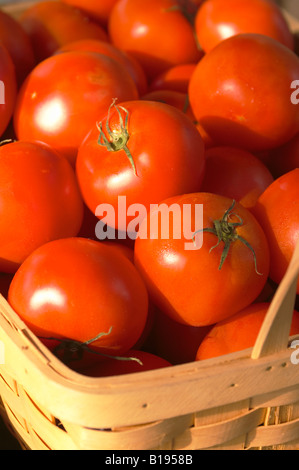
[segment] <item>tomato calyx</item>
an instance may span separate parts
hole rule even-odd
[[[127,146],[128,141],[130,137],[128,130],[128,123],[129,113],[127,109],[122,106],[115,105],[116,99],[114,99],[109,107],[105,126],[109,139],[106,136],[103,130],[103,122],[96,123],[98,129],[100,133],[98,140],[98,145],[103,146],[110,152],[116,152],[122,150],[126,153],[132,167],[135,175],[137,176],[136,167],[132,156],[130,151]],[[109,123],[111,109],[113,106],[116,110],[119,117],[119,126],[111,130]],[[125,113],[125,118],[122,117],[121,110]]]
[[[237,214],[232,212],[236,202],[234,199],[231,207],[225,212],[222,219],[213,221],[214,227],[209,229],[209,227],[196,231],[193,237],[193,241],[195,241],[195,235],[199,232],[207,232],[217,236],[218,240],[217,244],[210,248],[210,252],[217,247],[222,241],[224,244],[224,248],[222,252],[220,263],[218,268],[220,271],[226,259],[232,243],[238,240],[240,241],[252,252],[255,266],[255,270],[258,275],[263,275],[257,271],[257,263],[255,251],[248,241],[238,234],[236,230],[239,227],[243,225],[243,221],[241,217]],[[238,219],[238,222],[231,222],[230,220],[233,216]]]
[[[83,342],[71,339],[65,338],[64,339],[52,337],[43,337],[39,336],[39,339],[50,340],[59,342],[58,346],[55,346],[52,352],[57,357],[65,364],[68,365],[73,362],[82,360],[84,356],[84,352],[87,351],[90,353],[105,357],[109,359],[113,359],[123,361],[134,361],[142,365],[144,364],[138,358],[132,357],[112,356],[89,348],[89,345],[102,337],[110,334],[112,330],[111,326],[108,332],[102,332],[95,337],[90,340]],[[62,352],[62,357],[60,356],[59,352]]]

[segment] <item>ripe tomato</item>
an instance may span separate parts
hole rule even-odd
[[[272,150],[267,161],[267,165],[273,175],[275,179],[299,167],[299,131],[292,139],[285,144]]]
[[[204,179],[201,187],[201,191],[209,192],[219,194],[237,200],[246,208],[250,208],[254,206],[258,198],[273,181],[273,177],[267,167],[255,156],[249,152],[244,150],[232,147],[212,147],[206,151],[206,169]]]
[[[10,55],[5,47],[0,42],[0,135],[1,137],[7,128],[12,117],[16,99],[17,93],[17,83],[14,65]]]
[[[66,160],[52,149],[42,143],[20,142],[14,142],[0,147],[0,183],[1,187],[0,200],[0,272],[14,272],[29,254],[39,246],[51,240],[68,236],[75,236],[79,231],[82,222],[83,212],[83,203],[73,169]]]
[[[253,151],[259,151],[271,149],[283,144],[292,138],[299,131],[299,107],[291,103],[291,83],[299,77],[299,59],[292,51],[273,39],[263,35],[251,34],[240,34],[223,41],[211,51],[202,58],[190,80],[189,93],[190,103],[196,118],[210,136],[215,145],[228,145],[242,148]]]
[[[92,39],[83,39],[83,40],[72,42],[67,44],[55,52],[58,53],[73,51],[85,51],[94,52],[106,55],[119,62],[125,67],[131,76],[137,87],[138,91],[140,95],[146,93],[148,87],[147,80],[145,73],[138,61],[133,57],[129,54],[125,52],[120,50],[111,44],[106,42]]]
[[[110,359],[96,363],[90,366],[80,370],[80,372],[84,375],[92,377],[105,377],[129,374],[170,367],[172,365],[168,361],[154,354],[138,350],[131,350],[121,356],[122,359]],[[125,358],[128,360],[123,360]]]
[[[157,76],[152,80],[150,84],[149,91],[164,90],[172,90],[180,92],[187,94],[188,92],[189,82],[192,74],[196,68],[196,64],[181,64],[170,68],[165,71],[161,74]]]
[[[248,349],[253,347],[267,312],[270,304],[265,302],[251,305],[227,319],[213,326],[201,343],[196,354],[196,360],[202,360],[220,356],[243,350]],[[290,333],[290,336],[299,334],[299,312],[295,311],[294,312]]]
[[[121,49],[131,53],[141,64],[150,79],[173,66],[185,63],[197,63],[201,55],[196,43],[192,26],[180,10],[180,4],[175,0],[145,0],[141,2],[138,0],[119,0],[112,9],[108,23],[108,30],[112,43]]]
[[[201,342],[210,330],[212,326],[200,327],[195,327],[179,323],[173,320],[167,315],[160,311],[157,311],[155,315],[151,330],[142,348],[149,352],[153,353],[167,360],[173,365],[191,362],[195,360],[196,353]]]
[[[253,209],[254,214],[261,225],[267,237],[269,244],[271,261],[270,264],[270,278],[278,284],[282,279],[286,271],[299,238],[299,167],[283,175],[277,179],[262,193]],[[299,294],[299,279],[298,281],[297,293]]]
[[[102,353],[115,356],[124,353],[132,348],[141,335],[145,326],[148,312],[148,294],[143,282],[133,263],[117,250],[96,241],[75,237],[49,242],[35,250],[24,262],[15,275],[8,292],[8,301],[35,335],[50,338],[67,339],[82,343],[89,342],[93,349]]]
[[[99,0],[101,1],[95,0],[61,0],[65,3],[73,6],[78,8],[86,13],[90,17],[99,22],[102,26],[106,26],[107,24],[110,13],[114,5],[116,4],[117,0]]]
[[[168,104],[175,107],[188,116],[195,125],[195,118],[192,110],[189,103],[188,95],[185,93],[177,91],[170,89],[162,89],[158,90],[151,91],[142,96],[141,95],[141,99],[147,101],[156,101],[162,103]]]
[[[104,29],[98,24],[94,22],[82,11],[61,1],[50,1],[47,0],[35,3],[24,10],[20,16],[19,20],[26,33],[30,37],[36,59],[39,62],[52,55],[56,50],[69,42],[88,38],[97,39],[103,41],[108,41],[108,36]]]
[[[15,67],[16,75],[18,85],[19,87],[26,77],[33,68],[35,64],[35,59],[32,46],[29,38],[17,20],[3,11],[0,11],[0,39],[2,43],[6,48],[12,59]]]
[[[294,40],[293,35],[280,9],[273,1],[265,0],[224,0],[206,0],[198,10],[195,20],[195,31],[199,42],[204,51],[208,52],[223,40],[238,34],[247,33],[254,33],[266,35],[280,42],[287,47],[294,50]]]
[[[149,231],[153,225],[157,224],[157,211],[153,210],[141,224],[140,232],[143,238],[137,237],[135,244],[135,264],[145,281],[152,300],[163,312],[178,322],[197,327],[210,325],[230,316],[253,302],[263,289],[269,275],[269,250],[265,234],[251,213],[239,203],[233,204],[230,198],[204,192],[173,197],[163,202],[166,206],[173,209],[174,228],[170,227],[167,239],[160,223],[155,235],[151,237]],[[202,221],[195,208],[201,205],[203,209]],[[198,236],[203,229],[202,240]],[[194,244],[191,240],[194,233]]]
[[[138,100],[125,102],[117,106],[114,102],[102,123],[102,132],[96,124],[79,148],[76,167],[78,180],[85,203],[94,214],[102,201],[113,209],[96,214],[109,226],[124,232],[134,232],[135,227],[128,227],[136,218],[136,213],[141,209],[133,204],[142,205],[142,209],[148,211],[151,204],[157,204],[167,197],[194,191],[200,186],[203,177],[205,161],[203,140],[189,118],[172,106],[162,103]],[[119,195],[125,198],[124,205],[119,206]],[[110,128],[109,135],[107,131],[107,122]]]
[[[106,111],[113,98],[117,96],[120,100],[137,99],[138,91],[131,77],[121,64],[106,56],[90,52],[74,51],[52,56],[36,66],[22,86],[18,96],[14,114],[14,126],[17,137],[21,140],[35,140],[47,143],[66,157],[74,165],[78,148],[93,124],[99,120]]]

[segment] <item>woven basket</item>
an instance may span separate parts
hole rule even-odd
[[[299,337],[288,338],[296,295],[296,287],[299,271],[299,242],[288,270],[277,290],[259,334],[255,346],[251,349],[218,358],[135,374],[105,378],[89,378],[72,371],[58,360],[23,323],[4,298],[0,296],[0,347],[4,346],[4,364],[0,366],[0,412],[8,426],[25,450],[137,450],[260,449],[299,449],[299,366],[290,359],[296,350],[290,347],[292,341]],[[20,8],[10,7],[6,11],[18,13]]]

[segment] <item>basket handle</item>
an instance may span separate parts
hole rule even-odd
[[[280,284],[277,289],[260,330],[251,354],[251,358],[256,359],[267,355],[274,354],[283,350],[287,347],[288,343],[294,308],[299,271],[299,241],[298,239],[291,261],[285,274]]]

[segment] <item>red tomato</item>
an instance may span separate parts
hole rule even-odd
[[[198,10],[195,20],[195,31],[199,42],[204,51],[208,52],[223,40],[238,34],[247,33],[254,33],[266,35],[280,42],[290,49],[294,49],[294,40],[293,35],[280,9],[273,1],[265,0],[206,0]]]
[[[150,79],[173,66],[186,63],[197,63],[201,55],[196,43],[192,26],[180,10],[179,2],[175,0],[145,0],[141,2],[140,0],[119,0],[113,8],[109,18],[108,27],[109,33],[112,43],[121,49],[131,53],[141,64]]]
[[[83,40],[72,42],[67,44],[55,52],[59,53],[73,51],[84,51],[95,52],[106,55],[111,58],[121,63],[127,70],[131,76],[136,85],[140,95],[146,93],[148,87],[147,80],[145,73],[138,61],[133,57],[129,54],[125,52],[120,50],[111,44],[106,42],[90,39]]]
[[[16,99],[17,93],[17,84],[15,70],[13,62],[6,48],[0,43],[0,135],[1,137],[7,128],[12,117]]]
[[[196,118],[210,136],[215,145],[228,145],[254,151],[261,151],[276,147],[283,144],[292,138],[299,130],[299,107],[291,103],[291,83],[299,77],[299,59],[292,51],[273,39],[262,35],[252,34],[241,34],[225,40],[202,58],[190,80],[189,93],[190,103]]]
[[[94,123],[98,121],[106,111],[113,98],[117,97],[121,100],[136,99],[138,95],[137,89],[131,77],[121,64],[106,56],[91,52],[76,51],[55,55],[38,64],[24,83],[19,93],[14,114],[14,127],[19,140],[35,140],[47,143],[66,157],[74,165],[79,146]]]
[[[109,359],[105,361],[96,363],[81,370],[81,374],[92,377],[105,377],[129,374],[170,367],[171,365],[168,361],[154,354],[137,350],[131,350],[121,356],[121,359]]]
[[[2,43],[6,48],[10,55],[15,67],[16,75],[18,85],[19,87],[26,77],[33,68],[35,64],[35,59],[32,46],[29,38],[17,20],[3,11],[0,11],[0,39]]]
[[[83,11],[89,16],[104,26],[108,25],[107,24],[110,13],[114,5],[116,4],[117,0],[61,0],[65,3],[73,6],[78,8]]]
[[[136,220],[136,212],[140,211],[140,207],[133,206],[133,204],[142,205],[142,209],[148,211],[151,204],[157,204],[167,197],[194,191],[200,186],[203,177],[205,161],[203,140],[189,118],[172,106],[156,102],[139,100],[112,105],[107,117],[103,121],[101,134],[97,123],[79,148],[76,169],[79,183],[84,200],[90,210],[111,227],[134,235],[135,227],[131,226]],[[103,202],[110,205],[108,211],[104,208],[96,214],[97,207]],[[119,194],[125,199],[123,204],[119,205]],[[110,135],[106,132],[107,122],[110,128]],[[108,140],[104,143],[104,136]],[[142,211],[139,217],[143,216]]]
[[[0,147],[0,183],[1,187],[0,204],[0,272],[14,272],[29,254],[39,246],[51,240],[64,237],[77,235],[81,226],[83,214],[83,204],[73,169],[66,160],[52,149],[42,143],[14,142]]]
[[[258,303],[252,305],[237,313],[234,316],[215,325],[213,327],[201,343],[196,354],[196,360],[202,360],[220,356],[247,349],[252,348],[254,345],[270,304],[268,303]],[[290,336],[299,334],[299,312],[295,311],[294,312],[290,333]]]
[[[253,210],[254,214],[261,225],[267,237],[269,244],[271,261],[270,264],[270,278],[278,284],[282,279],[286,271],[299,238],[299,167],[283,175],[274,181],[260,196]],[[299,294],[299,279],[298,281],[297,293]]]
[[[169,237],[165,237],[160,228],[155,237],[151,237],[149,230],[156,223],[157,211],[152,211],[141,225],[140,234],[147,230],[147,236],[137,238],[135,244],[135,264],[145,281],[151,298],[155,305],[174,320],[184,324],[200,327],[210,325],[230,316],[253,302],[263,289],[269,275],[269,250],[265,234],[251,213],[239,203],[233,205],[231,199],[210,193],[197,193],[174,197],[164,201],[164,205],[177,209],[174,215],[173,229],[169,227]],[[203,217],[198,216],[195,208],[203,205]],[[202,239],[197,237],[204,228]],[[194,243],[191,239],[194,234]]]
[[[117,355],[122,354],[132,348],[141,335],[146,324],[148,309],[148,294],[143,282],[133,263],[118,251],[96,241],[76,237],[52,241],[38,248],[26,259],[15,275],[9,289],[8,300],[10,304],[35,335],[50,338],[67,339],[83,343],[90,342],[91,348],[104,354]]]
[[[188,92],[189,82],[192,74],[196,68],[196,64],[181,64],[170,68],[165,71],[161,74],[154,78],[150,84],[149,91],[164,90],[172,90],[180,92],[187,94]]]
[[[273,175],[275,179],[299,167],[299,131],[292,139],[285,144],[280,147],[275,148],[271,151],[268,159],[267,160],[267,164]]]
[[[249,152],[244,150],[232,147],[214,147],[206,150],[206,169],[204,179],[201,187],[201,191],[219,194],[237,200],[245,207],[249,209],[254,206],[258,198],[263,192],[273,181],[273,177],[268,169],[259,159]]]
[[[175,107],[188,116],[194,124],[196,124],[194,115],[189,103],[188,95],[185,93],[169,89],[163,89],[151,91],[143,95],[140,99],[147,101],[155,101],[163,103],[168,104]]]
[[[39,62],[45,59],[51,55],[60,47],[70,42],[82,39],[97,39],[103,41],[108,41],[108,36],[104,29],[98,24],[94,22],[82,11],[61,1],[46,1],[36,2],[24,10],[19,19],[19,21],[31,40],[36,59]]]
[[[160,311],[156,311],[152,327],[143,347],[148,352],[153,353],[167,360],[172,364],[181,364],[191,362],[195,360],[196,353],[201,342],[210,330],[212,326],[200,327],[195,327],[179,323],[173,320],[167,315]]]

